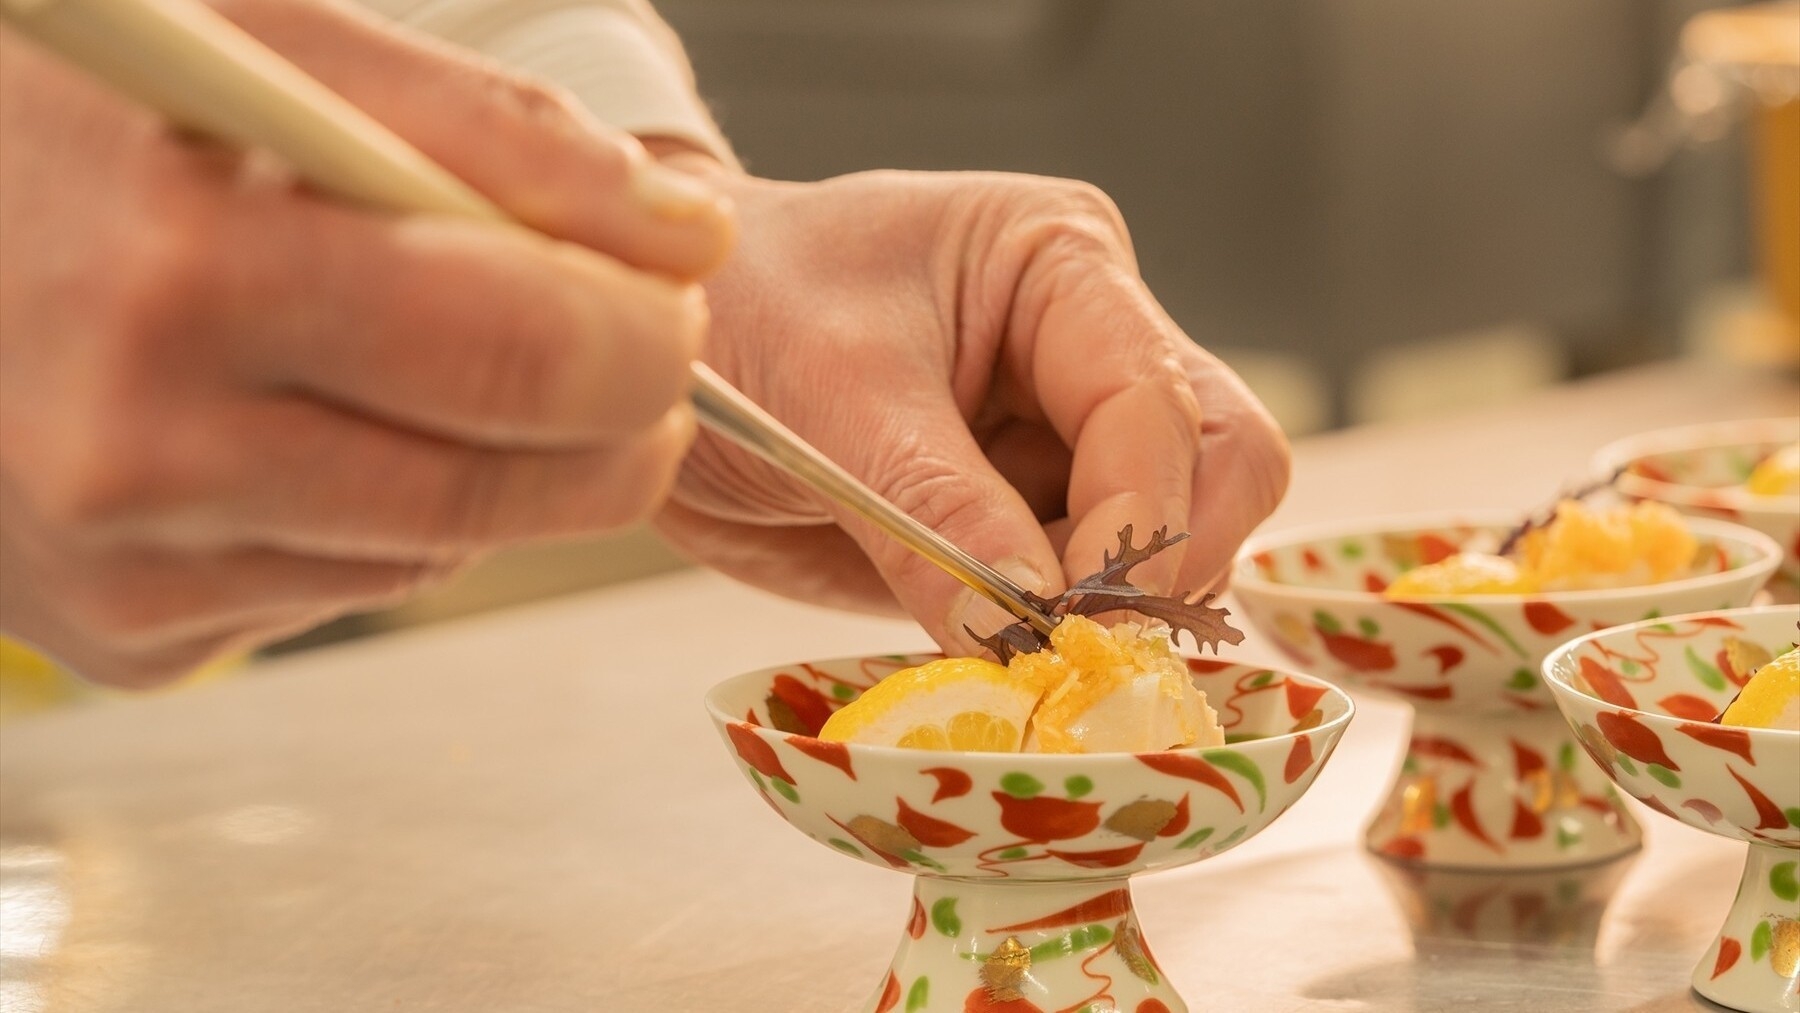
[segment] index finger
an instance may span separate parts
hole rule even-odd
[[[1061,559],[1071,581],[1099,570],[1106,553],[1117,549],[1122,528],[1131,524],[1139,541],[1161,527],[1175,533],[1189,530],[1196,464],[1200,451],[1201,409],[1178,354],[1186,340],[1138,281],[1114,262],[1069,259],[1050,269],[1057,277],[1025,281],[1057,294],[1046,299],[1029,342],[1029,358],[1024,368],[1044,416],[1073,450],[1067,504],[1073,526]],[[1192,543],[1183,541],[1141,565],[1132,572],[1133,584],[1158,593],[1194,589],[1174,587]]]

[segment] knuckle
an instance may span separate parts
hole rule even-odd
[[[34,489],[36,514],[49,525],[77,536],[98,537],[140,520],[160,494],[161,479],[154,454],[136,435],[142,428],[112,419],[115,413],[106,409],[103,419],[90,419],[83,434],[67,441],[51,466],[43,469]]]
[[[886,456],[876,462],[874,474],[886,476],[881,485],[898,508],[935,530],[950,533],[967,530],[981,523],[989,514],[989,507],[980,496],[974,495],[968,480],[953,463],[944,459],[918,438],[909,435],[893,441]]]
[[[436,546],[454,552],[488,546],[499,540],[507,520],[505,507],[507,485],[512,468],[506,454],[495,451],[471,451],[458,470],[459,474],[446,492],[434,500],[424,519],[426,536]]]
[[[485,71],[484,94],[491,100],[486,105],[486,112],[495,122],[495,126],[513,126],[529,130],[545,129],[556,134],[564,134],[574,130],[580,121],[577,101],[565,90],[540,80],[511,74],[499,74]]]
[[[559,400],[551,395],[576,371],[571,368],[581,354],[582,337],[572,308],[558,300],[541,300],[521,318],[514,318],[508,327],[495,331],[496,337],[481,344],[466,368],[472,409],[482,417],[509,420],[528,426],[545,421]]]

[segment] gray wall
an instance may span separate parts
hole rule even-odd
[[[687,42],[704,91],[753,172],[802,180],[870,167],[1007,169],[1087,178],[1112,193],[1132,226],[1148,281],[1171,312],[1198,340],[1224,348],[1253,347],[1303,356],[1341,378],[1373,347],[1522,321],[1554,334],[1579,372],[1671,354],[1685,301],[1708,283],[1746,271],[1738,158],[1730,146],[1688,154],[1650,180],[1623,179],[1602,158],[1602,139],[1659,88],[1675,29],[1701,3],[1654,0],[1196,0],[665,0],[657,5]]]

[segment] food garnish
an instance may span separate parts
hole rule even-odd
[[[1223,730],[1174,645],[1178,632],[1185,630],[1199,646],[1240,643],[1244,635],[1226,622],[1227,610],[1211,606],[1211,593],[1190,602],[1189,595],[1161,596],[1142,591],[1126,580],[1132,568],[1186,537],[1159,530],[1141,547],[1133,545],[1131,526],[1119,532],[1119,552],[1106,554],[1102,569],[1055,598],[1030,595],[1035,605],[1060,621],[1047,638],[1022,622],[977,639],[1001,661],[949,657],[893,673],[832,714],[818,735],[826,740],[927,749],[1012,752],[1140,752],[1223,744]],[[1089,616],[1129,609],[1145,619],[1102,626]]]
[[[1681,516],[1667,505],[1646,501],[1623,507],[1592,509],[1575,499],[1559,502],[1549,523],[1527,527],[1508,549],[1498,554],[1463,552],[1401,574],[1383,591],[1388,598],[1480,594],[1518,594],[1646,585],[1676,578],[1690,571],[1700,548]]]
[[[824,740],[942,750],[1063,753],[1146,752],[1190,746],[1210,747],[1224,744],[1217,718],[1171,643],[1172,631],[1162,622],[1123,622],[1107,628],[1082,615],[1070,614],[1054,630],[1048,650],[1013,655],[1006,667],[984,659],[944,658],[892,674],[834,713],[818,734]]]
[[[1072,585],[1068,590],[1053,598],[1026,592],[1027,599],[1054,620],[1076,615],[1089,617],[1116,611],[1131,611],[1166,624],[1173,633],[1188,632],[1199,650],[1211,645],[1216,653],[1221,642],[1236,646],[1245,635],[1225,621],[1230,611],[1210,605],[1217,595],[1209,593],[1191,601],[1192,592],[1166,596],[1150,594],[1128,583],[1129,570],[1189,536],[1186,532],[1169,537],[1167,526],[1155,531],[1143,547],[1132,546],[1133,525],[1126,525],[1118,534],[1120,544],[1118,554],[1104,554],[1102,570]],[[1049,646],[1050,639],[1022,620],[984,637],[965,627],[966,632],[1005,664],[1015,655],[1040,652]]]

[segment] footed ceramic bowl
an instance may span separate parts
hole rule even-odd
[[[1539,677],[1539,667],[1550,650],[1580,634],[1650,616],[1745,605],[1776,566],[1781,551],[1766,535],[1719,521],[1690,521],[1703,546],[1701,572],[1685,579],[1631,588],[1389,601],[1379,592],[1402,571],[1449,556],[1479,537],[1496,544],[1518,515],[1491,513],[1374,520],[1262,536],[1248,541],[1233,570],[1232,589],[1251,623],[1309,672],[1412,703],[1414,723],[1402,767],[1364,836],[1370,849],[1389,858],[1447,868],[1489,869],[1549,868],[1610,859],[1637,848],[1641,831],[1601,773],[1578,761],[1577,748]]]
[[[1615,487],[1626,498],[1663,502],[1691,516],[1718,518],[1739,523],[1767,534],[1785,549],[1783,563],[1768,585],[1771,595],[1780,602],[1800,601],[1800,494],[1773,496],[1752,494],[1743,485],[1755,465],[1771,453],[1800,441],[1800,417],[1746,420],[1681,427],[1642,433],[1605,446],[1595,455],[1594,470],[1603,476],[1622,469]]]
[[[1596,764],[1625,791],[1654,810],[1699,829],[1747,843],[1750,851],[1738,893],[1720,934],[1695,969],[1693,989],[1717,1003],[1751,1013],[1800,1012],[1800,735],[1797,731],[1720,727],[1709,720],[1728,704],[1745,678],[1746,650],[1785,653],[1800,637],[1800,606],[1768,606],[1650,620],[1584,636],[1551,653],[1543,674],[1564,717]]]
[[[1224,662],[1190,661],[1190,671],[1227,730],[1228,744],[1216,749],[1068,755],[942,752],[824,742],[813,736],[829,714],[886,675],[935,655],[851,658],[799,664],[744,674],[718,685],[707,697],[708,710],[746,779],[776,813],[813,840],[842,854],[914,876],[914,900],[890,968],[863,1008],[866,1013],[1045,1013],[1080,1010],[1095,1013],[1175,1013],[1188,1009],[1153,959],[1134,914],[1128,876],[1205,859],[1244,843],[1303,795],[1333,750],[1353,711],[1349,697],[1328,684],[1305,676]]]

